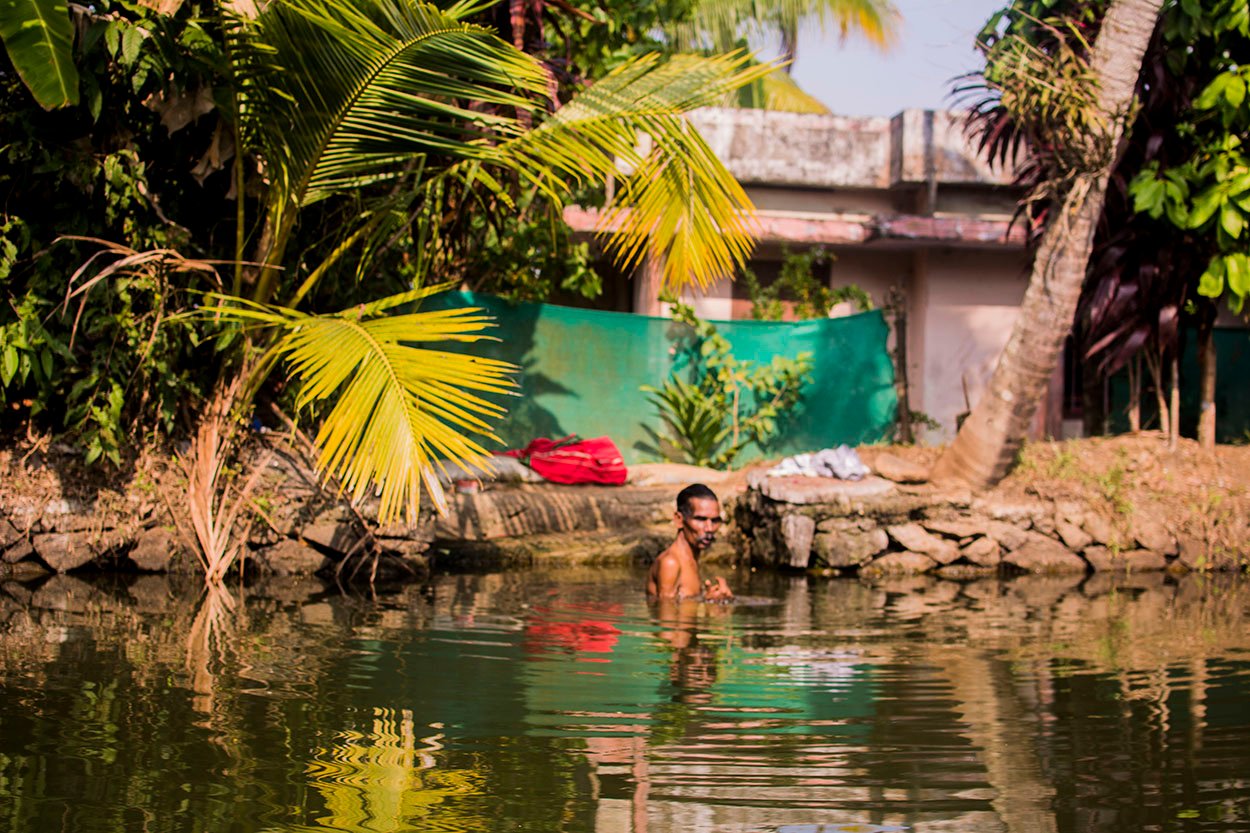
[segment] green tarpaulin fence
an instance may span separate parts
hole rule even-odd
[[[427,308],[469,306],[482,308],[498,322],[491,333],[499,342],[478,342],[465,351],[513,362],[521,368],[519,395],[502,400],[510,412],[496,430],[508,448],[520,447],[537,436],[611,436],[629,464],[658,460],[651,431],[660,431],[658,411],[640,386],[662,384],[673,370],[678,340],[690,331],[668,319],[534,303],[512,303],[494,296],[469,293],[447,293],[427,301]],[[887,347],[888,328],[880,311],[842,318],[799,322],[716,321],[737,359],[767,363],[776,354],[792,356],[804,351],[812,353],[815,367],[798,406],[766,449],[748,448],[739,460],[812,451],[844,443],[852,445],[886,439],[892,431],[897,403],[892,362]]]

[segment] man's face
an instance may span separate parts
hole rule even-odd
[[[698,553],[706,549],[711,545],[722,522],[719,502],[712,498],[693,498],[690,502],[689,514],[677,513],[676,517],[680,530],[680,534],[684,536],[693,550]]]

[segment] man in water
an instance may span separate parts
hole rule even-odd
[[[704,484],[694,484],[682,490],[677,497],[677,510],[674,517],[678,532],[673,543],[656,558],[649,571],[647,583],[648,596],[665,600],[700,599],[719,602],[733,600],[733,594],[722,576],[703,581],[700,576],[698,558],[713,542],[717,531],[722,523],[720,504],[715,494]]]

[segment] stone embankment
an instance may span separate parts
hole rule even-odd
[[[582,563],[643,560],[666,546],[673,533],[663,523],[671,516],[672,488],[565,487],[549,484],[527,484],[470,494],[449,494],[449,514],[441,518],[423,516],[417,523],[378,524],[367,508],[360,512],[333,501],[292,506],[294,511],[267,514],[267,523],[252,525],[245,548],[244,571],[251,574],[302,575],[356,572],[355,562],[366,561],[372,573],[374,555],[382,578],[420,575],[430,568],[479,568],[533,564],[557,552],[561,561]],[[0,509],[0,577],[32,578],[48,572],[63,573],[84,569],[117,569],[147,572],[179,572],[196,570],[189,539],[164,510],[125,518],[98,511],[90,504],[59,499],[32,506]]]
[[[533,481],[514,471],[508,479],[484,482],[475,478],[447,487],[448,513],[440,518],[426,507],[416,522],[379,524],[371,502],[354,508],[319,486],[305,462],[291,455],[270,457],[262,483],[250,499],[242,570],[249,575],[312,575],[401,579],[425,574],[430,569],[493,568],[532,564],[553,558],[563,563],[628,562],[648,559],[670,542],[674,481],[689,482],[692,466],[640,466],[627,487],[567,486]],[[66,495],[67,476],[31,477],[27,471],[27,489],[0,488],[0,578],[35,578],[44,574],[96,569],[178,573],[197,571],[190,526],[179,521],[182,496],[173,477],[173,488],[158,485]],[[724,478],[722,474],[697,470],[711,478]]]
[[[904,483],[874,476],[855,482],[803,477],[768,477],[759,471],[749,479],[747,492],[734,508],[734,523],[742,532],[741,547],[752,564],[860,576],[932,573],[942,577],[966,578],[1003,573],[1051,573],[1222,570],[1244,569],[1250,562],[1250,527],[1237,537],[1241,546],[1227,546],[1228,536],[1203,535],[1201,530],[1172,528],[1146,511],[1105,512],[1103,508],[1068,499],[1005,497],[935,489],[919,483],[924,477],[881,460],[877,467]]]
[[[862,450],[875,475],[862,481],[765,476],[763,469],[727,474],[686,466],[635,466],[626,487],[564,486],[531,481],[522,468],[493,481],[471,477],[448,489],[449,513],[441,518],[425,513],[414,523],[379,524],[369,504],[353,508],[323,490],[299,456],[279,453],[269,459],[263,482],[251,497],[244,573],[405,579],[433,569],[495,568],[557,562],[562,564],[646,561],[673,540],[673,498],[682,485],[702,480],[718,491],[732,520],[707,560],[737,559],[752,565],[865,577],[923,573],[956,579],[990,574],[1170,570],[1244,570],[1250,555],[1250,448],[1227,448],[1217,461],[1188,451],[1176,457],[1159,453],[1157,440],[1147,437],[1040,446],[1003,488],[981,495],[940,490],[923,482],[928,471],[917,449],[911,462],[877,448]],[[86,488],[64,469],[0,456],[0,578],[28,578],[89,568],[188,573],[197,570],[175,468],[154,464],[124,489]]]

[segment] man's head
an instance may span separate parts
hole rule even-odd
[[[721,524],[721,508],[716,495],[704,484],[692,484],[681,491],[677,497],[677,511],[674,517],[679,529],[679,534],[686,539],[692,550],[697,554],[711,545]]]

